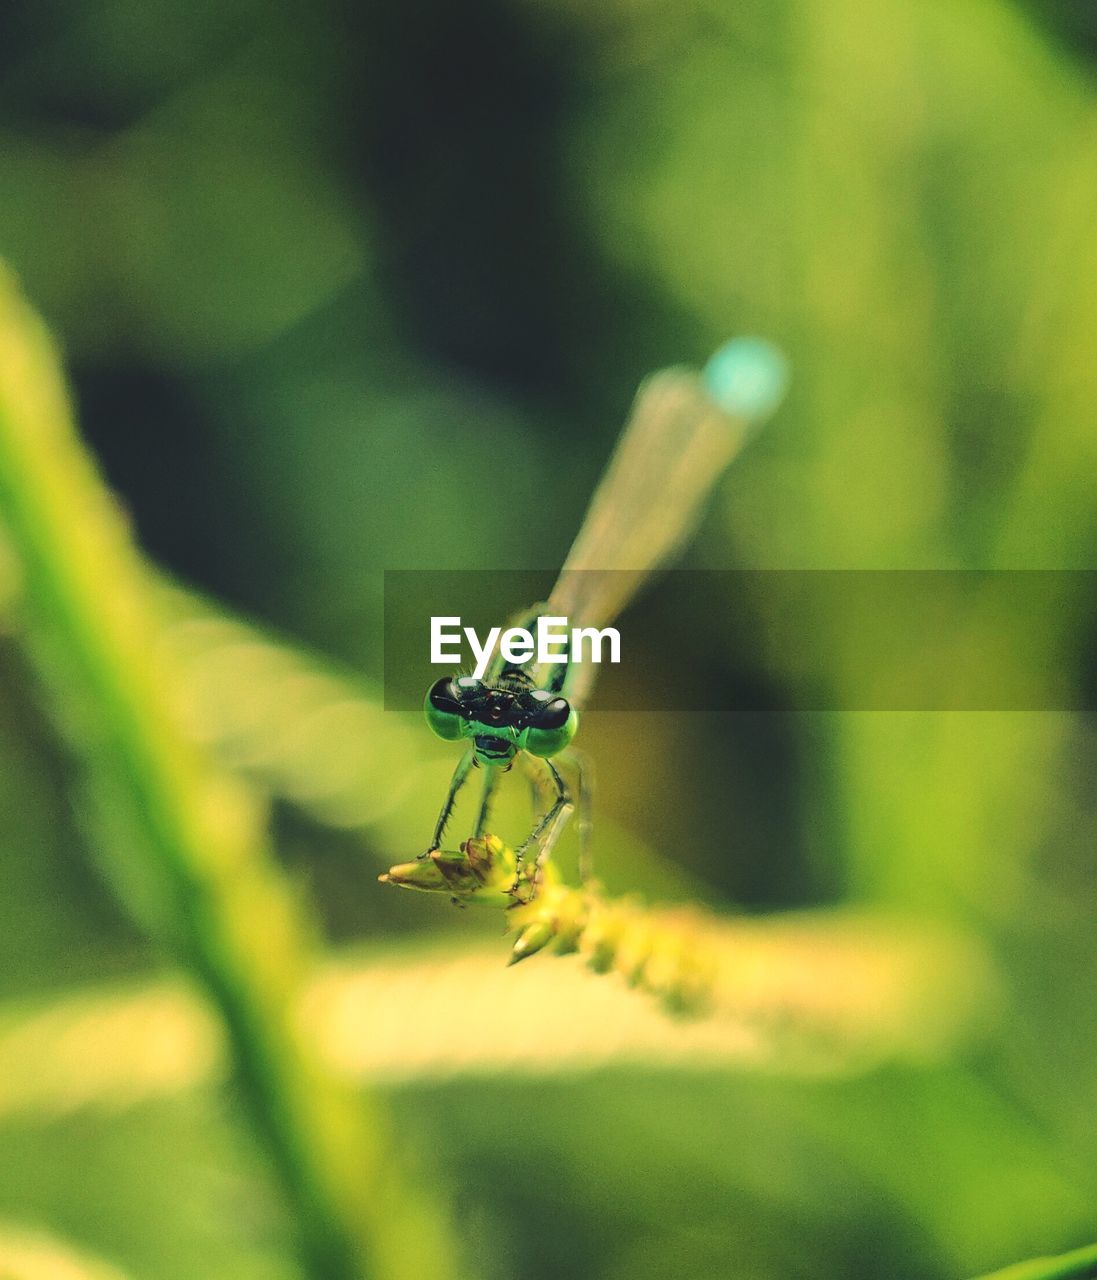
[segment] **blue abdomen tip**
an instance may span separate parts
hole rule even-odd
[[[770,415],[778,406],[786,393],[789,379],[788,362],[778,348],[761,338],[743,337],[729,341],[718,349],[705,365],[702,376],[707,391],[719,407],[732,416],[750,419],[761,419]]]

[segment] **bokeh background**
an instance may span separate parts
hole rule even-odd
[[[177,652],[209,744],[271,794],[277,868],[311,906],[325,942],[390,973],[469,948],[505,950],[498,919],[377,886],[376,873],[423,847],[453,759],[414,719],[380,711],[383,569],[550,569],[561,561],[638,382],[652,367],[702,361],[729,333],[761,332],[783,345],[795,373],[789,403],[725,481],[687,563],[697,568],[1093,568],[1097,462],[1097,18],[1081,3],[913,0],[643,0],[291,5],[260,1],[50,0],[6,7],[0,22],[0,248],[61,344],[82,433],[153,562],[359,698],[345,734],[309,719],[325,689],[290,696],[255,655],[205,666],[185,633]],[[815,1073],[747,1063],[683,1066],[666,1020],[667,1055],[582,1069],[550,1043],[537,1070],[508,1071],[506,1017],[486,1061],[461,1067],[464,988],[449,992],[453,1061],[401,1073],[399,1047],[426,1014],[412,998],[382,1033],[394,1048],[372,1103],[415,1157],[405,1190],[449,1225],[444,1268],[479,1277],[960,1277],[1097,1239],[1093,967],[1096,732],[1084,714],[644,714],[590,714],[583,735],[599,766],[599,868],[609,888],[754,915],[861,908],[930,921],[973,940],[995,976],[971,1026],[946,1052],[888,1054]],[[110,996],[177,979],[172,950],[124,909],[72,793],[73,754],[60,746],[12,622],[0,653],[0,1221],[13,1224],[0,1274],[62,1277],[70,1246],[138,1278],[336,1276],[295,1249],[296,1211],[238,1092],[185,1037],[166,1052],[179,1080],[150,1090],[96,1087],[95,1053],[118,1043]],[[657,590],[646,600],[666,654],[702,683],[721,680],[730,601]],[[1064,623],[1040,636],[1048,662],[1092,690],[1094,638]],[[217,720],[235,693],[281,688],[242,729]],[[834,645],[835,702],[858,677]],[[513,1038],[532,1034],[525,1002]]]

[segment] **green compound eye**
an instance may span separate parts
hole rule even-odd
[[[429,690],[424,700],[424,714],[428,725],[439,738],[450,742],[462,737],[464,721],[460,712],[459,693],[455,680],[451,677],[444,677],[436,682]]]
[[[533,755],[543,758],[554,756],[564,749],[573,739],[578,728],[578,713],[564,698],[556,698],[546,704],[537,715],[533,724],[525,731],[523,744],[525,749]]]

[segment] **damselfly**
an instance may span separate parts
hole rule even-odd
[[[742,337],[720,348],[700,373],[676,367],[653,374],[640,386],[628,421],[549,598],[523,612],[510,625],[533,631],[539,617],[563,617],[571,627],[605,627],[623,611],[649,576],[677,555],[694,531],[707,498],[728,465],[784,397],[786,362],[773,347],[759,339]],[[424,705],[426,720],[438,737],[467,744],[454,773],[425,858],[439,849],[458,795],[475,765],[483,769],[483,783],[474,836],[484,835],[499,777],[516,762],[528,773],[539,817],[515,853],[519,863],[533,852],[539,867],[548,857],[573,809],[572,792],[556,762],[569,762],[577,777],[581,875],[587,874],[590,827],[591,766],[571,746],[598,667],[592,663],[508,661],[497,651],[482,680],[458,675],[441,678],[428,691]]]

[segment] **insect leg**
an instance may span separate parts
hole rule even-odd
[[[560,758],[567,761],[575,771],[577,798],[577,828],[579,843],[578,876],[584,886],[592,879],[593,861],[591,850],[591,841],[593,829],[593,812],[595,781],[595,773],[592,759],[588,753],[571,746]]]
[[[479,837],[483,835],[489,819],[492,797],[498,782],[499,769],[490,765],[486,767],[479,810],[474,830],[474,836]]]
[[[475,752],[471,746],[461,758],[452,776],[449,788],[436,824],[430,847],[419,857],[424,858],[440,848],[446,826],[452,813],[458,793],[465,782],[474,762]]]
[[[530,898],[536,896],[540,870],[546,862],[574,807],[569,788],[549,758],[537,761],[547,772],[555,789],[555,797],[550,806],[527,837],[515,851],[515,857],[520,869],[527,850],[532,846],[536,847],[536,865]],[[536,768],[531,758],[530,768]],[[518,887],[519,882],[516,878],[514,889]]]

